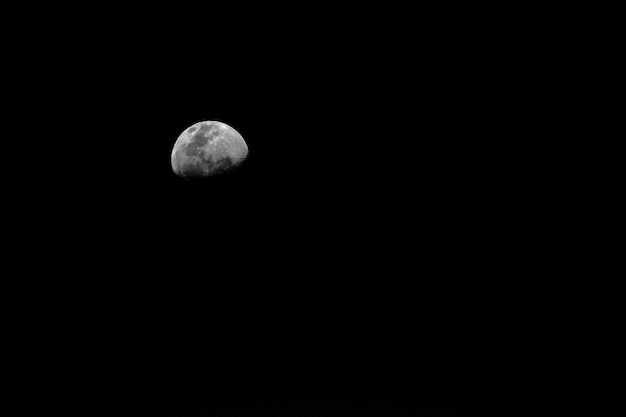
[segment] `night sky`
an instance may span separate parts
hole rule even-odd
[[[535,184],[539,161],[526,159],[532,148],[522,126],[509,123],[515,110],[503,104],[507,91],[506,58],[490,34],[449,22],[465,12],[411,18],[401,11],[281,9],[250,10],[245,12],[162,9],[84,11],[94,19],[54,19],[54,29],[27,39],[39,65],[26,65],[19,78],[32,94],[22,94],[13,106],[38,128],[27,135],[39,149],[11,174],[11,208],[17,226],[10,245],[20,266],[13,275],[20,307],[16,328],[24,334],[23,362],[32,372],[19,374],[33,394],[22,402],[26,410],[41,397],[59,409],[137,416],[435,416],[512,415],[538,400],[540,383],[533,375],[541,329],[529,323],[541,300],[528,307],[528,294],[542,294],[537,263],[545,255],[535,237],[537,212]],[[239,131],[249,145],[249,158],[236,170],[199,185],[174,176],[169,159],[175,140],[186,127],[204,120],[223,121]]]

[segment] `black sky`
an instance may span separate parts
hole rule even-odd
[[[527,337],[525,295],[538,288],[531,258],[542,256],[532,238],[537,206],[528,196],[539,191],[528,156],[531,148],[522,126],[509,123],[515,110],[506,100],[520,84],[507,76],[508,58],[497,34],[463,20],[463,11],[413,15],[405,11],[352,8],[341,10],[264,8],[252,10],[241,3],[242,12],[192,9],[84,10],[92,19],[41,18],[55,30],[24,34],[20,53],[30,58],[14,82],[30,93],[20,94],[13,107],[34,127],[25,138],[39,150],[10,175],[11,208],[17,227],[11,245],[21,266],[15,273],[16,292],[36,306],[18,315],[28,326],[18,326],[35,339],[25,351],[43,389],[55,403],[90,414],[97,410],[156,416],[268,415],[273,412],[296,416],[508,415],[526,406],[536,393],[526,385],[535,339]],[[210,183],[192,184],[173,175],[169,158],[176,138],[187,127],[202,120],[222,120],[240,132],[249,145],[249,158],[239,169]]]

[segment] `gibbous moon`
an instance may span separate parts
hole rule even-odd
[[[230,126],[224,123],[216,121],[203,121],[188,127],[180,134],[173,147],[171,158],[172,168],[175,174],[181,177],[189,179],[197,179],[206,178],[235,168],[245,160],[248,154],[248,147],[242,136]]]

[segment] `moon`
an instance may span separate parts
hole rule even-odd
[[[217,121],[203,121],[188,127],[180,134],[174,145],[171,156],[172,169],[175,174],[186,179],[198,179],[207,178],[232,169],[240,165],[246,158],[248,154],[248,147],[242,136],[233,128],[225,123]]]

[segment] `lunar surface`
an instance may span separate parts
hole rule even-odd
[[[248,153],[248,148],[242,136],[235,130],[225,123],[214,121],[203,121],[195,124],[187,128],[178,138],[173,148],[171,158],[172,168],[175,174],[188,179],[203,179],[233,169],[244,161]]]

